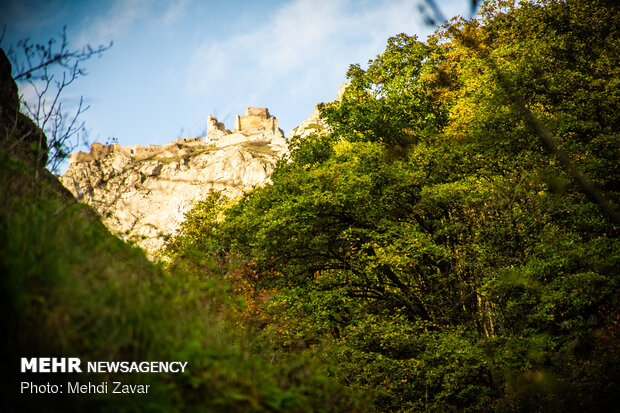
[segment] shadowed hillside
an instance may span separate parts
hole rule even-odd
[[[3,368],[2,411],[173,411],[338,411],[359,409],[358,404],[308,359],[285,359],[231,327],[233,321],[230,316],[241,303],[228,298],[227,285],[214,277],[206,281],[180,271],[170,273],[151,263],[140,249],[131,247],[110,234],[90,207],[78,203],[53,175],[38,165],[40,130],[18,111],[17,89],[10,75],[10,63],[0,50],[0,195],[0,258],[3,349],[8,361]],[[79,357],[84,367],[87,361],[180,361],[188,363],[186,373],[108,373],[20,374],[20,357]],[[67,394],[67,382],[98,383],[110,382],[109,394]],[[64,394],[20,394],[20,384],[25,381],[40,385],[49,383],[64,386]],[[149,394],[111,395],[114,380],[129,385],[150,385]]]

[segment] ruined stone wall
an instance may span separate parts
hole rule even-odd
[[[95,160],[100,160],[108,156],[115,151],[119,151],[120,145],[117,144],[107,145],[100,144],[102,143],[95,142],[91,146],[90,152],[78,152],[70,154],[69,158],[71,163],[76,162],[89,162]]]
[[[142,160],[154,158],[169,158],[186,155],[199,147],[214,143],[218,146],[222,146],[236,144],[250,140],[266,140],[277,146],[286,147],[286,142],[279,128],[277,119],[269,113],[268,108],[247,107],[245,116],[237,116],[234,133],[225,128],[224,123],[218,121],[215,116],[209,115],[207,123],[207,143],[203,137],[191,138],[179,138],[175,142],[164,145],[150,145],[146,146],[138,145],[121,146],[117,144],[105,145],[98,143],[93,143],[89,152],[78,152],[70,154],[70,164],[104,159],[115,152],[119,152],[137,160]]]
[[[128,146],[93,144],[90,151],[71,154],[71,165],[61,179],[64,185],[81,201],[93,206],[102,217],[107,226],[125,240],[132,240],[154,256],[163,246],[167,237],[174,234],[195,202],[205,198],[211,189],[222,191],[229,196],[237,196],[256,186],[265,184],[279,159],[287,152],[287,142],[279,130],[275,134],[264,130],[257,133],[233,133],[224,129],[212,129],[213,134],[206,138],[181,138],[164,145],[132,145]]]
[[[235,125],[234,132],[254,132],[263,130],[275,133],[278,129],[278,122],[276,118],[270,115],[267,108],[262,108],[248,107],[246,110],[246,116],[241,116],[237,115]]]
[[[247,107],[246,112],[246,116],[256,116],[265,119],[271,117],[267,108],[249,107]]]
[[[91,145],[90,152],[78,152],[70,154],[70,164],[85,162],[99,161],[112,155],[117,152],[131,157],[138,160],[157,157],[168,158],[177,156],[181,156],[197,148],[206,146],[205,138],[200,137],[195,138],[179,138],[175,142],[163,145],[147,145],[149,146],[135,145],[121,146],[117,144],[106,145],[96,142]]]
[[[218,121],[217,117],[213,116],[214,115],[209,115],[207,122],[207,137],[217,135],[221,135],[221,132],[226,133],[231,133],[231,131],[227,130],[224,123]]]

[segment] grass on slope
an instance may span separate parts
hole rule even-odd
[[[0,150],[0,256],[2,327],[4,335],[4,353],[10,361],[3,369],[8,385],[3,386],[2,411],[82,411],[88,409],[98,411],[285,411],[354,411],[362,409],[358,403],[325,373],[321,367],[309,360],[274,357],[279,361],[271,363],[272,353],[256,354],[256,343],[231,327],[224,316],[226,309],[239,304],[232,301],[225,285],[213,279],[198,279],[182,272],[169,273],[148,261],[141,250],[129,246],[110,234],[90,208],[77,203],[46,170],[35,183],[33,171],[21,160],[11,158],[5,150]],[[45,357],[79,357],[83,362],[104,360],[129,361],[188,361],[186,374],[19,374],[19,357]],[[126,384],[150,384],[149,394],[123,396],[114,394],[56,395],[28,395],[18,393],[21,381],[31,381],[38,384],[75,382],[99,384],[103,381],[121,381]]]

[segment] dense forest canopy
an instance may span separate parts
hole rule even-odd
[[[369,393],[378,411],[609,411],[619,404],[619,263],[618,226],[613,215],[619,209],[620,87],[620,10],[614,1],[550,0],[513,2],[500,0],[485,3],[477,20],[452,20],[424,42],[404,34],[390,38],[385,51],[363,67],[352,64],[348,73],[350,84],[341,100],[319,106],[327,127],[311,136],[292,139],[290,156],[282,161],[272,176],[273,184],[256,189],[234,204],[216,194],[197,206],[167,250],[171,263],[203,276],[225,275],[248,302],[239,319],[275,347],[320,357],[342,384]],[[593,198],[589,188],[602,197]]]

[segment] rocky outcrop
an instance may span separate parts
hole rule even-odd
[[[211,188],[236,197],[255,186],[267,183],[278,159],[287,152],[287,142],[275,119],[262,108],[248,108],[248,113],[264,114],[265,119],[256,119],[252,122],[244,121],[233,133],[213,116],[209,116],[206,138],[179,139],[167,145],[129,146],[93,144],[89,153],[80,152],[70,155],[70,167],[61,178],[63,184],[81,201],[93,206],[110,229],[126,240],[134,241],[152,255],[164,246],[165,238],[176,231],[186,214],[198,200],[205,198]],[[242,127],[249,124],[250,129]]]
[[[237,116],[233,130],[228,129],[212,115],[207,118],[207,138],[180,139],[165,145],[129,146],[93,144],[90,151],[71,154],[69,168],[61,178],[62,183],[82,202],[89,204],[100,214],[108,228],[126,240],[135,242],[152,256],[163,247],[166,238],[176,232],[188,211],[212,189],[221,191],[230,196],[238,196],[255,186],[267,184],[276,163],[288,150],[288,143],[275,117],[270,114],[267,108],[248,107],[244,116]],[[297,135],[303,137],[326,130],[326,126],[316,107],[311,115],[290,133],[291,137]],[[341,99],[347,84],[340,86],[337,100]]]

